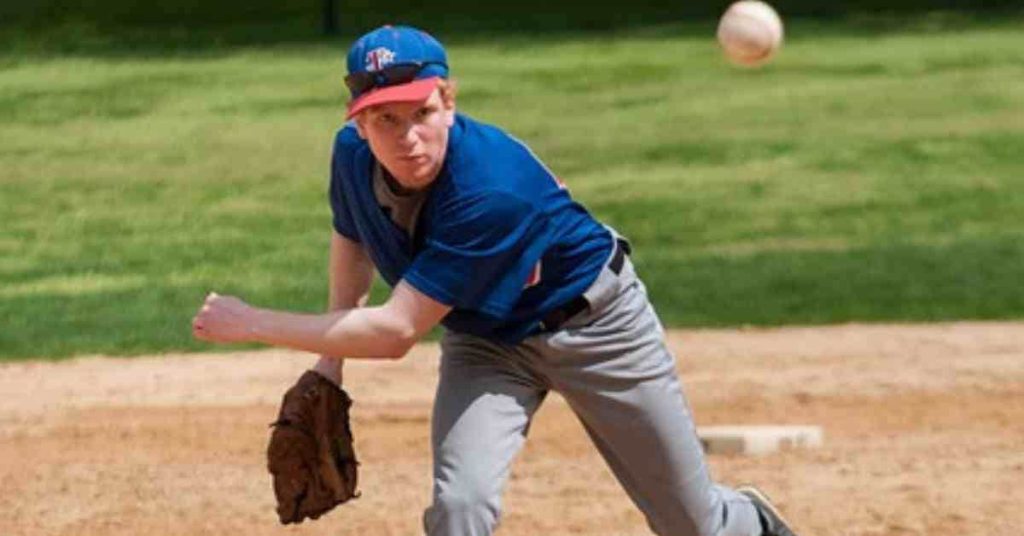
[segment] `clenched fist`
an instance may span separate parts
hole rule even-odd
[[[198,339],[216,343],[231,343],[252,341],[254,334],[255,309],[236,297],[230,296],[222,296],[211,292],[206,298],[204,303],[194,318],[192,324],[193,336]]]

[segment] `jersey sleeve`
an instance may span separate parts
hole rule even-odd
[[[438,214],[431,218],[434,223],[425,240],[425,244],[403,277],[408,283],[439,302],[458,308],[478,311],[497,318],[505,318],[516,304],[533,269],[548,246],[545,229],[547,220],[542,212],[532,204],[510,194],[492,192],[469,198],[463,198],[438,208]]]
[[[342,160],[344,152],[336,142],[332,155],[329,190],[328,195],[332,213],[332,225],[336,232],[345,237],[356,242],[360,241],[353,219],[350,207],[347,203],[343,182],[346,178]]]

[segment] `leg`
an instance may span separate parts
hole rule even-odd
[[[526,369],[518,367],[506,348],[473,337],[449,334],[445,336],[442,346],[442,366],[432,421],[432,437],[434,472],[433,504],[424,513],[425,532],[432,536],[472,536],[491,535],[499,521],[501,493],[513,459],[524,442],[530,421],[547,391]]]
[[[754,536],[761,533],[756,512],[750,508],[749,501],[731,489],[713,483],[705,463],[700,445],[694,430],[680,424],[692,421],[684,403],[676,406],[664,395],[672,389],[670,385],[656,383],[634,389],[624,397],[615,396],[604,400],[595,400],[591,397],[566,395],[594,443],[630,497],[645,515],[652,530],[661,536]],[[617,415],[609,420],[608,413]]]
[[[758,536],[761,530],[757,512],[748,497],[713,482],[708,471],[690,411],[677,377],[674,359],[663,342],[663,332],[641,284],[628,265],[620,277],[621,288],[608,303],[598,304],[580,326],[554,333],[544,342],[546,358],[543,373],[551,379],[554,389],[562,393],[580,418],[598,449],[631,498],[644,513],[652,530],[662,536]]]

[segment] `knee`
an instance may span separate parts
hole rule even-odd
[[[485,493],[478,489],[462,489],[458,491],[447,491],[440,494],[435,501],[444,511],[461,516],[481,516],[496,519],[498,514],[498,508],[497,501],[493,500]]]
[[[490,535],[496,527],[500,514],[500,499],[482,486],[466,485],[468,486],[438,486],[434,495],[433,503],[424,514],[424,523],[427,534],[434,535]]]

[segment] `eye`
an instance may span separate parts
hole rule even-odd
[[[416,118],[420,120],[424,119],[431,115],[434,111],[433,107],[426,106],[419,108],[416,112]]]
[[[392,113],[386,112],[378,115],[376,119],[380,123],[386,125],[393,125],[397,123],[397,117]]]

